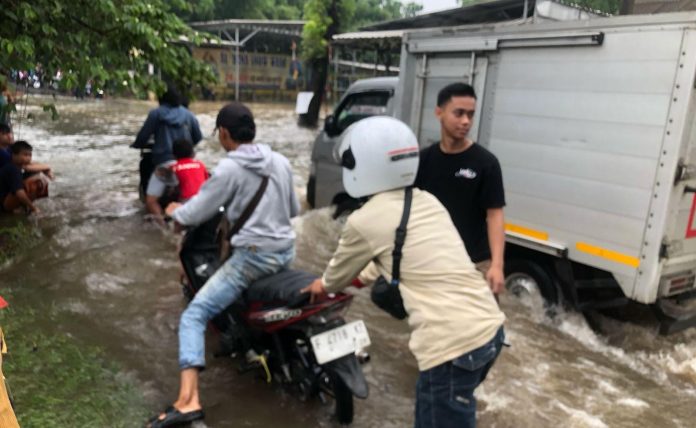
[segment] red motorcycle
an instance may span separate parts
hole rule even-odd
[[[220,355],[228,355],[241,359],[240,372],[260,372],[268,382],[276,381],[286,386],[303,400],[317,397],[325,403],[327,395],[335,399],[335,416],[342,425],[353,421],[353,396],[363,399],[368,396],[368,387],[361,366],[369,358],[363,349],[371,343],[364,323],[360,320],[346,324],[343,315],[351,303],[353,296],[343,293],[329,295],[326,299],[310,303],[308,294],[299,293],[301,289],[310,284],[317,277],[309,273],[296,270],[285,270],[252,284],[244,296],[211,321],[220,334]],[[185,234],[179,256],[186,276],[183,286],[184,296],[190,300],[219,266],[218,248],[216,244],[215,232],[219,217],[190,230]]]

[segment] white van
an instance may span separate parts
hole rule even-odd
[[[335,109],[333,114],[326,117],[324,128],[316,138],[312,151],[310,171],[307,187],[307,202],[313,209],[332,205],[337,205],[336,215],[355,206],[355,201],[346,194],[342,182],[342,173],[337,153],[343,132],[351,124],[368,117],[378,115],[393,115],[393,98],[398,82],[398,77],[381,77],[361,80],[350,86]]]

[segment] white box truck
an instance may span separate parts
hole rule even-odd
[[[592,20],[527,24],[509,23],[433,29],[404,33],[399,78],[393,101],[394,115],[411,126],[423,147],[439,140],[439,125],[433,113],[438,91],[451,82],[470,82],[479,94],[478,110],[470,137],[496,154],[502,166],[506,196],[506,277],[510,287],[536,288],[550,301],[564,300],[580,310],[621,305],[630,300],[653,305],[664,320],[662,331],[666,333],[696,324],[694,304],[696,267],[696,72],[696,13],[597,18]]]

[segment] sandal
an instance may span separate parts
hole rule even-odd
[[[204,419],[204,414],[203,410],[199,410],[183,413],[182,413],[171,405],[164,412],[165,416],[162,420],[159,413],[153,420],[150,420],[149,428],[162,428],[173,427]]]
[[[158,420],[160,415],[163,413],[165,414],[169,413],[175,409],[173,405],[169,405],[171,406],[166,407],[163,412],[157,414],[148,419],[148,423],[147,423],[146,427],[148,427],[154,422]]]

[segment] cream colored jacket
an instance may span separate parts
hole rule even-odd
[[[427,370],[482,346],[492,339],[504,321],[504,314],[500,311],[487,283],[471,261],[446,209],[432,194],[414,188],[411,210],[401,264],[401,276],[400,289],[412,331],[409,346],[417,360],[420,371]],[[390,280],[395,233],[403,213],[404,189],[376,194],[361,208],[349,216],[342,232],[338,247],[323,276],[324,286],[329,293],[344,289],[359,273],[362,282],[371,283],[379,274]],[[367,269],[363,269],[371,262],[375,262]]]

